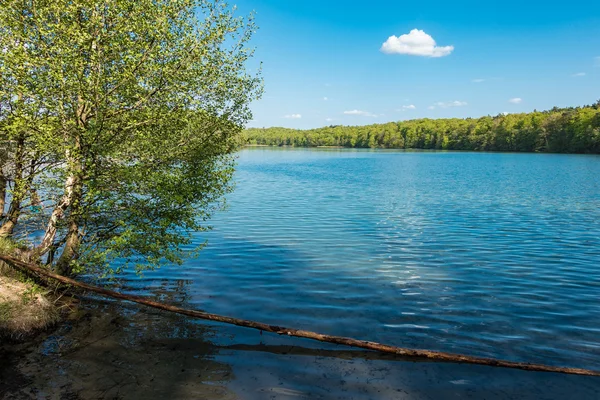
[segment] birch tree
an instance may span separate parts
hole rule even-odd
[[[140,268],[157,266],[164,262],[180,262],[185,255],[191,232],[204,229],[207,219],[222,203],[223,195],[229,190],[233,164],[232,152],[238,134],[251,116],[248,104],[261,95],[262,82],[258,69],[250,74],[248,64],[254,52],[247,46],[255,29],[252,17],[236,17],[234,9],[220,2],[204,0],[6,0],[0,8],[0,108],[0,128],[6,144],[15,149],[8,158],[13,177],[8,197],[22,209],[26,202],[35,203],[34,193],[43,193],[43,227],[32,244],[30,257],[47,263],[60,273],[69,274],[80,272],[85,268],[109,266],[111,260],[120,259],[119,265],[134,263]],[[3,218],[0,236],[13,235],[19,219],[9,213]]]

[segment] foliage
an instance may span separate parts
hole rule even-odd
[[[247,73],[245,66],[254,53],[247,45],[255,28],[252,17],[240,18],[224,3],[205,0],[25,0],[7,0],[0,9],[0,100],[0,137],[8,155],[2,174],[10,184],[10,207],[0,230],[0,236],[31,237],[36,230],[45,233],[34,245],[31,257],[43,258],[63,273],[83,272],[86,268],[106,266],[114,258],[152,268],[164,262],[181,262],[191,231],[206,229],[205,222],[222,203],[222,196],[230,189],[229,182],[233,168],[231,153],[244,124],[251,118],[249,103],[260,96],[262,87],[261,75]]]
[[[13,242],[9,239],[5,238],[0,238],[0,254],[9,254],[14,250],[15,246]]]
[[[16,250],[27,250],[27,244],[22,241],[15,241],[9,238],[0,238],[0,254],[8,255],[12,254]]]
[[[591,106],[561,109],[555,108],[549,111],[481,117],[477,119],[422,119],[365,126],[333,126],[303,131],[283,128],[249,129],[244,132],[247,144],[282,146],[312,147],[317,146],[336,146],[352,148],[438,149],[449,150],[572,153],[600,153],[600,102]]]

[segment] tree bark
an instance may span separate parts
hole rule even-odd
[[[61,201],[55,206],[47,224],[44,236],[38,246],[34,249],[34,253],[38,256],[42,256],[48,252],[52,246],[57,233],[59,220],[61,219],[65,212],[71,204],[73,200],[73,194],[76,176],[72,175],[67,178],[65,185],[65,190]]]
[[[76,133],[74,147],[72,156],[69,161],[69,165],[73,179],[72,177],[71,199],[69,203],[70,211],[68,218],[68,229],[64,247],[55,267],[55,271],[62,275],[71,275],[71,262],[77,258],[81,240],[79,227],[81,216],[83,193],[83,170],[82,138],[80,133],[87,129],[88,107],[86,103],[82,97],[78,97],[77,120],[77,125],[81,132]]]
[[[38,258],[46,254],[53,247],[58,229],[59,222],[67,210],[71,209],[68,222],[68,237],[65,243],[65,250],[74,252],[77,248],[79,243],[73,235],[79,231],[76,228],[82,193],[82,181],[81,177],[83,170],[81,166],[80,157],[78,153],[80,148],[78,141],[74,152],[68,149],[65,152],[70,171],[65,183],[64,193],[60,202],[56,204],[48,221],[44,235],[40,243],[33,251],[34,258]]]
[[[0,237],[6,237],[11,236],[18,221],[21,211],[21,204],[27,192],[27,185],[23,175],[24,171],[25,145],[25,136],[21,135],[17,141],[17,148],[15,152],[15,162],[14,179],[13,178],[14,186],[10,206],[5,220],[0,228]]]
[[[67,223],[68,229],[63,251],[57,263],[57,272],[64,274],[69,274],[70,262],[76,257],[80,244],[79,222],[83,189],[83,162],[81,133],[87,129],[88,108],[83,98],[79,95],[77,109],[75,115],[79,131],[73,136],[65,135],[65,140],[73,139],[73,147],[65,149],[65,158],[67,162],[68,174],[62,199],[55,207],[49,219],[44,236],[38,246],[34,248],[32,254],[34,259],[41,257],[53,248],[54,243],[58,229],[58,223],[68,209],[70,209]],[[65,132],[69,131],[65,127]]]
[[[83,178],[82,180],[83,168],[80,159],[76,159],[72,161],[73,180],[73,184],[71,193],[70,210],[68,217],[68,229],[65,244],[56,265],[55,270],[59,275],[71,275],[71,262],[77,259],[81,242],[80,229],[79,230],[81,216],[83,195]],[[81,149],[79,141],[77,141],[77,153]]]
[[[3,171],[0,170],[0,218],[4,217],[4,210],[6,202],[6,196],[7,180],[3,172]]]
[[[79,228],[77,222],[77,217],[71,214],[70,218],[68,232],[63,250],[54,269],[58,275],[71,275],[71,261],[77,259],[78,255],[78,251],[80,244],[80,237]]]
[[[0,220],[4,218],[5,212],[6,198],[7,194],[8,178],[5,174],[5,168],[8,161],[9,153],[9,142],[8,137],[2,136],[1,140],[5,143],[0,143]]]
[[[539,364],[516,362],[435,351],[409,349],[373,342],[344,337],[327,335],[314,332],[284,327],[208,313],[201,311],[186,309],[153,301],[142,297],[127,295],[84,283],[56,274],[32,264],[26,263],[8,256],[0,255],[0,260],[4,261],[15,268],[28,273],[33,273],[48,279],[52,279],[64,284],[76,287],[108,297],[132,302],[158,309],[196,318],[245,327],[262,331],[271,332],[276,334],[297,337],[360,348],[407,357],[421,358],[443,362],[463,363],[525,370],[530,371],[547,372],[593,376],[600,376],[600,371],[576,368],[551,366]]]
[[[7,214],[6,220],[0,228],[0,238],[8,237],[12,235],[19,218],[21,209],[20,206],[20,201],[16,200],[13,198]]]

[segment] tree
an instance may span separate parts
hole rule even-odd
[[[328,127],[302,131],[284,128],[250,129],[245,131],[245,143],[279,145],[291,143],[296,146],[313,146],[337,144],[347,147],[364,148],[366,147],[493,151],[595,153],[600,153],[600,108],[597,104],[591,106],[561,109],[555,107],[552,111],[491,116],[487,116],[476,119],[423,119],[365,126],[339,126],[334,129]]]
[[[249,74],[245,68],[253,53],[248,44],[255,27],[251,18],[234,17],[234,10],[214,0],[7,0],[0,9],[0,110],[0,128],[13,148],[23,138],[23,152],[12,151],[11,163],[16,166],[32,159],[30,173],[12,179],[11,201],[33,200],[32,188],[45,196],[43,237],[32,245],[31,258],[41,259],[61,273],[75,273],[84,267],[105,266],[114,258],[143,267],[153,267],[165,262],[180,262],[186,254],[182,247],[190,241],[190,232],[206,228],[204,223],[222,203],[222,197],[229,189],[233,160],[230,155],[243,126],[251,117],[249,103],[260,96],[262,88],[260,73]],[[5,227],[10,219],[5,217],[0,235],[25,234]]]

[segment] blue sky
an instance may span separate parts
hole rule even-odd
[[[239,13],[255,12],[259,30],[253,39],[257,61],[262,61],[265,90],[263,99],[253,104],[254,120],[248,125],[255,127],[283,126],[294,128],[312,128],[334,124],[360,125],[418,118],[475,117],[491,114],[548,109],[554,106],[571,106],[589,104],[600,98],[600,2],[514,1],[493,2],[481,1],[373,1],[309,0],[237,0]]]

